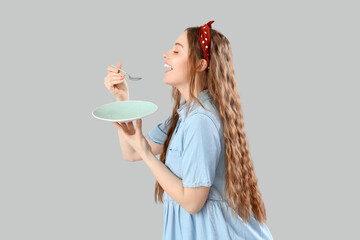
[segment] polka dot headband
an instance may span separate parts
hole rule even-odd
[[[211,25],[214,21],[209,21],[208,23],[200,27],[199,36],[200,41],[203,52],[208,65],[207,69],[209,69],[210,63],[209,65],[210,55],[210,28],[212,28]]]

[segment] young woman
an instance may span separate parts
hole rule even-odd
[[[155,202],[161,201],[164,206],[164,224],[163,239],[170,240],[182,239],[186,240],[265,239],[272,239],[272,235],[265,223],[266,219],[265,207],[261,197],[245,134],[240,98],[237,89],[230,43],[226,37],[211,27],[213,20],[202,26],[187,28],[178,38],[170,51],[164,53],[165,65],[172,68],[165,72],[164,82],[172,86],[172,93],[175,103],[172,113],[164,122],[157,125],[144,137],[142,133],[142,119],[136,120],[136,130],[132,122],[122,123],[113,122],[117,129],[124,159],[128,161],[144,160],[156,178]],[[123,75],[116,68],[108,67],[108,74],[104,81],[106,86],[118,101],[129,100],[129,91]],[[160,160],[155,157],[160,154]],[[185,98],[180,104],[181,97]],[[117,66],[121,68],[121,61]]]

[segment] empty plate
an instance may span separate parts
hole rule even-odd
[[[107,121],[116,122],[126,122],[131,121],[142,118],[156,112],[158,108],[156,104],[147,101],[131,100],[126,101],[120,101],[108,103],[101,106],[97,108],[92,111],[92,115],[96,118]]]

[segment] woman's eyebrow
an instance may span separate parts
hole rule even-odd
[[[184,48],[183,45],[177,42],[173,45],[179,45],[183,48]]]

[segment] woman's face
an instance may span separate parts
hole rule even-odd
[[[173,86],[177,88],[180,92],[187,91],[188,80],[188,46],[187,33],[185,30],[178,38],[172,48],[167,52],[162,55],[165,59],[165,64],[170,65],[172,69],[168,68],[166,69],[170,69],[165,72],[164,83]]]

